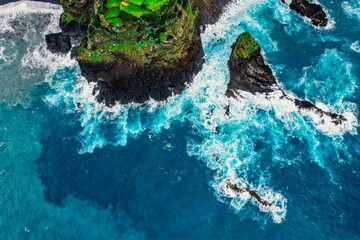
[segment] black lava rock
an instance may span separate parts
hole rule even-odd
[[[306,0],[292,0],[292,1],[289,6],[293,10],[301,15],[306,17],[309,18],[314,26],[324,27],[327,25],[328,21],[326,14],[322,7],[318,4],[310,3]]]
[[[63,33],[52,33],[54,34],[50,34],[46,35],[45,40],[46,38],[47,47],[51,52],[56,53],[64,53],[64,54],[68,53],[71,49],[72,45],[71,44],[71,40],[69,36]]]

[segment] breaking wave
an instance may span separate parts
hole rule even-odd
[[[298,111],[293,102],[280,98],[280,94],[276,92],[269,96],[242,93],[240,99],[229,99],[224,96],[229,78],[227,63],[231,50],[231,46],[239,34],[245,31],[250,31],[263,48],[267,60],[271,65],[271,60],[267,55],[273,55],[283,50],[273,35],[280,24],[285,24],[283,31],[290,37],[305,36],[301,41],[313,41],[310,27],[290,11],[286,6],[275,0],[253,1],[238,0],[230,4],[221,18],[216,24],[208,26],[201,36],[204,48],[206,63],[186,90],[180,95],[174,96],[163,102],[158,102],[151,100],[144,104],[132,104],[122,105],[118,104],[111,108],[102,103],[98,103],[93,95],[94,83],[88,83],[81,75],[77,64],[68,55],[56,60],[56,68],[51,68],[48,81],[54,92],[43,99],[51,106],[65,106],[67,112],[78,112],[83,129],[80,134],[82,141],[81,153],[89,153],[108,144],[125,147],[129,138],[133,138],[147,131],[155,134],[169,128],[174,121],[187,122],[192,127],[195,137],[189,137],[187,141],[187,151],[190,156],[195,156],[216,172],[212,184],[220,201],[228,202],[238,211],[243,211],[247,201],[258,207],[261,212],[269,213],[275,223],[280,223],[285,219],[287,208],[286,189],[272,189],[271,173],[260,162],[264,161],[271,166],[282,164],[289,164],[309,158],[326,170],[326,157],[319,154],[325,145],[332,148],[339,157],[343,151],[342,138],[344,134],[357,134],[357,107],[353,100],[358,79],[352,74],[352,66],[349,61],[345,61],[336,49],[326,49],[314,66],[304,67],[303,76],[293,88],[302,90],[306,99],[311,100],[321,109],[329,109],[346,117],[349,121],[340,125],[333,124],[330,120],[308,111]],[[236,184],[247,186],[255,191],[263,198],[275,204],[270,207],[263,206],[250,197],[248,193],[236,195],[224,186],[226,179],[230,179]],[[340,66],[336,72],[328,67],[328,63]],[[281,71],[281,66],[274,64],[273,68],[276,72]],[[230,105],[230,116],[225,115],[225,108]],[[283,87],[286,92],[291,95],[291,91]],[[343,81],[334,81],[340,77]],[[325,41],[321,38],[315,41]]]

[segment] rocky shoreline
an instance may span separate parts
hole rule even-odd
[[[190,0],[177,0],[174,10],[166,6],[163,15],[175,10],[181,15],[167,19],[173,22],[181,20],[183,27],[181,34],[174,40],[167,41],[159,38],[157,42],[150,42],[147,47],[150,52],[139,50],[132,45],[126,46],[134,51],[123,50],[104,54],[108,49],[99,48],[99,38],[109,48],[119,43],[110,40],[108,35],[96,35],[96,30],[102,32],[106,29],[103,24],[110,24],[110,28],[115,26],[109,22],[115,18],[106,19],[101,13],[107,14],[110,10],[103,6],[94,6],[94,0],[76,0],[74,6],[67,0],[60,0],[65,10],[60,19],[60,26],[64,32],[46,36],[48,47],[52,52],[65,53],[71,50],[70,37],[75,46],[72,50],[72,57],[77,57],[82,73],[90,82],[98,82],[93,94],[97,93],[97,100],[111,106],[118,102],[122,104],[126,104],[131,102],[142,103],[152,99],[159,101],[165,100],[170,96],[178,94],[185,90],[186,86],[201,69],[204,62],[204,54],[200,38],[200,31],[205,24],[216,22],[228,0],[202,2],[195,4]],[[253,93],[269,93],[275,91],[281,91],[284,97],[294,102],[299,110],[311,110],[321,117],[325,115],[331,118],[333,123],[338,124],[346,120],[343,116],[321,110],[311,102],[287,96],[278,85],[271,69],[263,60],[260,46],[250,33],[242,33],[232,47],[232,52],[228,64],[230,72],[230,79],[226,93],[226,97],[236,97],[239,90]],[[310,3],[305,0],[292,0],[289,6],[295,11],[309,18],[315,26],[325,26],[327,22],[326,15],[320,5]],[[138,24],[138,20],[128,22],[124,21],[125,26],[132,26],[143,27],[144,24]],[[97,16],[100,20],[101,24],[95,26],[94,22]],[[195,7],[200,13],[193,14],[191,9]],[[144,40],[144,33],[136,35]],[[180,49],[175,48],[176,44],[183,44]],[[230,114],[229,105],[226,109],[226,115]],[[124,43],[130,42],[132,38],[127,38]],[[152,18],[162,20],[157,15]],[[168,29],[164,28],[161,30],[166,33]],[[102,57],[93,58],[94,54]],[[152,19],[149,26],[153,26]],[[170,29],[171,24],[165,26]],[[189,35],[184,36],[184,31]],[[145,32],[149,35],[153,32]]]

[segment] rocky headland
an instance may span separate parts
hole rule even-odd
[[[228,64],[230,72],[230,79],[226,94],[229,97],[234,97],[238,96],[240,90],[252,93],[252,94],[261,93],[267,93],[275,91],[281,91],[282,97],[291,100],[301,110],[306,110],[313,111],[321,117],[324,115],[330,117],[332,122],[337,125],[346,120],[342,115],[338,115],[330,112],[324,111],[317,107],[311,102],[288,96],[278,85],[271,69],[265,62],[261,54],[261,48],[257,41],[252,37],[250,33],[246,32],[239,36],[239,37],[232,47],[232,52]],[[227,115],[231,114],[228,106],[226,110]]]
[[[188,0],[128,0],[124,1],[118,0],[60,0],[64,10],[60,18],[60,25],[64,33],[70,35],[80,45],[71,52],[77,57],[82,73],[88,80],[97,82],[98,101],[103,102],[110,106],[117,102],[124,104],[132,102],[141,103],[150,99],[163,100],[174,94],[179,94],[185,89],[186,85],[201,68],[203,63],[203,51],[200,39],[200,28],[205,24],[214,23],[229,0],[214,1]],[[81,37],[81,41],[75,39]]]

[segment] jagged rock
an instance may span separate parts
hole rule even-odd
[[[311,20],[311,23],[315,26],[324,27],[327,25],[328,21],[326,14],[322,7],[322,6],[319,5],[314,3],[310,3],[306,0],[292,0],[292,1],[289,6],[294,11],[307,18]]]
[[[238,90],[242,90],[247,91],[253,93],[260,92],[271,92],[273,87],[276,86],[276,80],[272,73],[271,68],[266,64],[265,64],[260,52],[261,49],[259,45],[256,40],[252,37],[250,33],[246,32],[239,36],[239,37],[234,45],[233,43],[231,56],[228,64],[230,71],[230,80],[226,94],[228,96],[234,96],[234,92]]]
[[[54,34],[50,34],[46,35],[45,39],[47,44],[47,47],[51,52],[56,53],[68,53],[71,49],[72,45],[71,44],[71,40],[69,36],[63,33],[52,33]]]
[[[294,99],[294,102],[297,107],[302,110],[309,110],[313,111],[319,115],[321,116],[324,115],[329,116],[332,120],[332,122],[336,125],[340,124],[345,121],[348,121],[341,115],[340,115],[333,113],[321,110],[321,109],[317,107],[312,103],[308,101],[298,99]]]
[[[343,116],[329,112],[324,111],[317,107],[311,102],[287,96],[278,85],[270,67],[264,62],[260,52],[260,47],[256,40],[252,37],[250,33],[245,32],[237,39],[236,43],[232,45],[232,51],[230,59],[228,63],[230,72],[230,79],[226,93],[227,97],[236,97],[234,93],[238,93],[238,89],[249,92],[253,94],[258,93],[268,93],[276,90],[281,91],[284,97],[294,102],[295,105],[301,110],[309,110],[313,111],[321,117],[324,115],[331,117],[333,123],[337,125],[347,120]],[[230,115],[229,107],[228,105],[225,109],[225,115]]]

